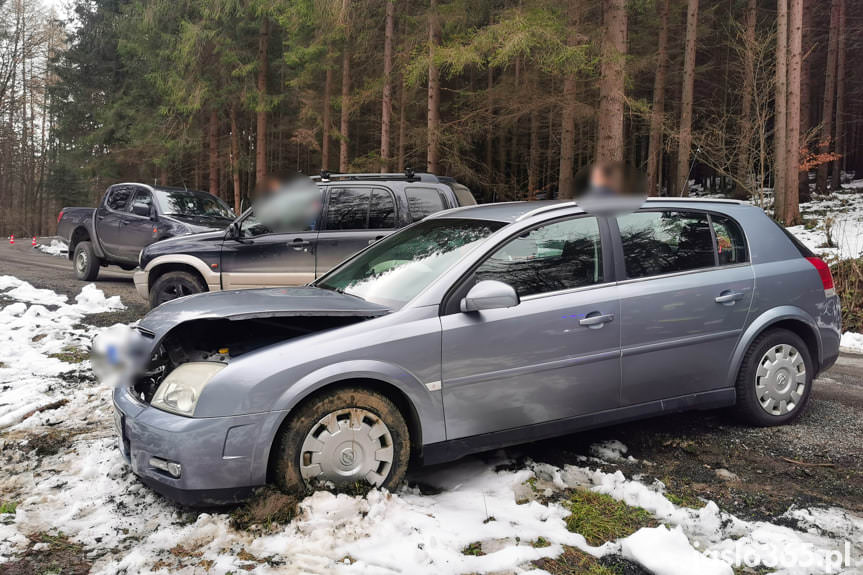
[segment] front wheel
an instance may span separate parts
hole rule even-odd
[[[782,329],[772,329],[759,336],[748,349],[742,363],[736,386],[737,396],[737,412],[747,422],[761,426],[774,426],[791,422],[801,414],[810,396],[814,371],[812,360],[805,342],[793,332]]]
[[[200,279],[192,273],[183,271],[172,271],[164,274],[157,278],[150,289],[149,296],[149,301],[152,309],[168,301],[189,295],[200,293],[205,291],[205,287]]]
[[[296,493],[331,483],[338,489],[363,484],[392,489],[400,484],[406,472],[410,454],[410,437],[404,418],[397,407],[384,395],[364,388],[348,387],[326,392],[303,404],[289,419],[275,439],[274,467],[276,480],[282,491]]]
[[[98,275],[101,262],[95,251],[91,242],[87,241],[82,241],[77,244],[74,251],[73,259],[76,277],[80,280],[85,281],[92,281],[96,279]]]

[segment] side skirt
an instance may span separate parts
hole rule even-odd
[[[613,424],[623,423],[658,415],[686,411],[692,409],[713,409],[733,405],[736,401],[736,393],[734,387],[715,390],[660,400],[584,415],[484,434],[434,443],[423,446],[422,460],[424,465],[432,465],[455,460],[470,454],[541,440]]]

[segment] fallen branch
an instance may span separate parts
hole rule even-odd
[[[784,457],[780,457],[785,461],[797,465],[811,467],[833,467],[836,466],[832,463],[810,463],[804,462]]]

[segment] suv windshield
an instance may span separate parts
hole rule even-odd
[[[501,222],[455,219],[435,219],[422,222],[382,240],[357,257],[319,279],[314,285],[324,289],[340,291],[393,308],[399,308],[409,301],[439,277],[457,261],[487,237],[505,225]]]
[[[175,216],[214,218],[234,220],[234,216],[228,207],[218,198],[205,192],[178,190],[163,190],[155,189],[154,194],[163,214]]]

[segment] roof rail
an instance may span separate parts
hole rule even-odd
[[[320,175],[312,176],[311,180],[324,182],[329,181],[351,181],[374,180],[378,181],[393,180],[401,180],[411,182],[420,181],[424,182],[439,183],[440,181],[436,175],[428,173],[415,173],[412,169],[408,168],[404,172],[400,173],[331,173],[325,170],[321,171]]]
[[[709,198],[687,197],[649,197],[645,199],[648,202],[682,202],[705,203],[723,203],[741,205],[745,203],[741,200],[720,198]]]
[[[539,214],[564,208],[573,207],[577,205],[575,201],[561,201],[556,203],[539,207],[524,213],[517,217],[515,221],[520,221]]]

